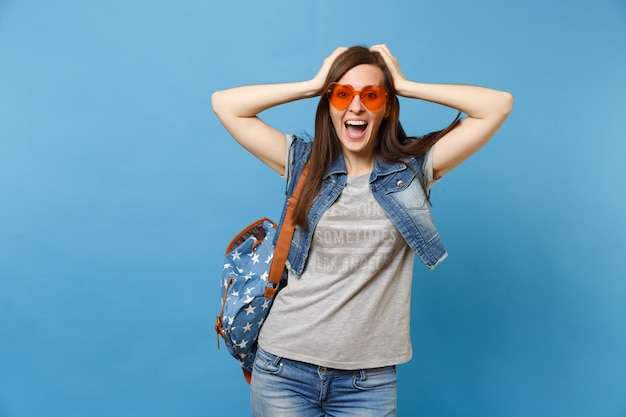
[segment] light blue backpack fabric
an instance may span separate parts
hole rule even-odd
[[[223,339],[227,349],[231,355],[239,361],[247,381],[250,382],[252,368],[257,348],[257,340],[260,329],[274,300],[264,296],[271,263],[275,250],[273,243],[278,226],[271,220],[265,218],[259,220],[242,230],[227,247],[222,274],[221,286],[222,294],[222,310],[216,321],[215,328],[218,335],[218,348],[220,335]],[[280,288],[286,284],[286,275],[283,271]]]

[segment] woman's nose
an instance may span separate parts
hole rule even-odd
[[[361,101],[360,95],[356,94],[358,95],[355,95],[351,103],[350,102],[349,110],[353,111],[354,112],[360,112],[364,110],[364,107]]]

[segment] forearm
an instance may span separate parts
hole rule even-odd
[[[493,117],[505,117],[511,110],[513,99],[511,93],[483,87],[466,85],[440,84],[432,84],[415,82],[407,80],[398,81],[396,87],[399,96],[419,99],[447,106],[460,111],[475,119],[483,119]]]
[[[285,135],[279,130],[265,123],[259,118],[258,114],[272,107],[293,101],[314,96],[319,93],[320,88],[314,81],[306,81],[292,83],[249,85],[216,92],[212,96],[212,103],[213,109],[219,119],[234,139],[250,152],[280,174],[284,174]]]
[[[289,83],[253,85],[238,87],[213,93],[212,100],[212,105],[214,110],[219,117],[238,117],[243,118],[254,117],[263,111],[275,106],[301,99],[313,97],[319,93],[319,88],[311,81]]]

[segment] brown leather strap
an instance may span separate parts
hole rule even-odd
[[[293,216],[293,210],[302,191],[306,176],[307,176],[309,167],[310,160],[304,168],[294,192],[287,202],[287,210],[280,232],[272,262],[270,266],[268,281],[263,295],[267,298],[273,299],[278,288],[282,276],[292,240],[295,227]]]

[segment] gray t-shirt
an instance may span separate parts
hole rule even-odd
[[[264,350],[285,358],[338,369],[362,369],[400,364],[410,360],[412,353],[410,338],[410,301],[414,254],[373,196],[369,187],[369,174],[357,177],[349,176],[345,187],[337,201],[324,213],[315,230],[306,266],[301,277],[289,274],[288,284],[277,296],[259,335],[259,344]],[[429,152],[426,168],[433,169]],[[425,176],[432,179],[432,171]]]

